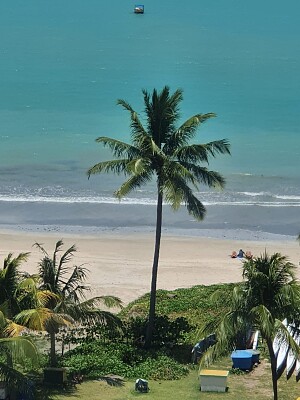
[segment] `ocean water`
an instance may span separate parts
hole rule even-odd
[[[123,180],[119,177],[101,175],[87,180],[86,170],[96,162],[110,157],[107,151],[95,143],[96,137],[106,135],[127,141],[130,137],[128,114],[115,104],[118,98],[127,99],[142,116],[143,109],[141,89],[159,89],[168,84],[173,91],[179,87],[185,91],[181,110],[183,120],[198,112],[215,112],[218,116],[202,126],[197,137],[202,142],[226,137],[231,143],[232,155],[213,160],[209,167],[223,173],[228,181],[223,192],[210,191],[203,187],[197,193],[207,207],[207,217],[201,224],[197,223],[183,211],[175,214],[165,207],[164,227],[172,229],[202,229],[265,232],[295,236],[300,230],[300,115],[299,108],[300,86],[300,26],[298,22],[300,3],[292,0],[286,8],[277,0],[243,2],[236,0],[189,1],[169,0],[144,0],[145,15],[134,15],[134,1],[82,0],[63,1],[14,0],[1,3],[0,24],[0,88],[0,226],[27,229],[31,226],[42,228],[59,226],[90,229],[153,227],[155,222],[155,185],[149,185],[119,203],[113,196],[113,192]]]

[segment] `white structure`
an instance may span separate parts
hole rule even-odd
[[[229,372],[230,371],[220,370],[213,370],[203,369],[199,371],[200,383],[200,390],[204,392],[225,392],[227,389],[227,379]]]

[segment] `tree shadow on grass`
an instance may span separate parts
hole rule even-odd
[[[40,384],[36,388],[36,400],[52,400],[54,396],[58,395],[61,396],[67,396],[74,395],[76,398],[76,390],[77,390],[75,385],[68,384],[59,386],[52,386]]]
[[[60,386],[51,386],[42,384],[36,385],[36,400],[52,400],[56,395],[63,396],[67,396],[78,397],[80,396],[77,390],[76,385],[68,383]],[[124,378],[120,376],[111,374],[109,375],[101,376],[96,380],[106,382],[109,386],[119,387],[124,386]]]

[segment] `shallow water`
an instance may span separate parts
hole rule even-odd
[[[198,112],[216,112],[218,117],[206,123],[199,131],[199,140],[203,142],[226,137],[232,144],[232,156],[216,160],[209,166],[224,173],[227,179],[225,192],[210,192],[201,187],[199,195],[208,208],[207,220],[202,225],[225,226],[296,235],[300,229],[299,209],[300,205],[300,138],[299,131],[300,59],[299,48],[300,28],[297,17],[300,7],[297,1],[289,1],[289,7],[283,7],[281,2],[268,0],[262,3],[257,0],[247,3],[235,0],[203,2],[192,0],[188,3],[176,0],[169,0],[145,2],[145,15],[136,15],[132,12],[134,3],[122,1],[54,1],[43,3],[37,0],[19,1],[3,3],[0,15],[1,54],[0,73],[1,96],[0,101],[0,212],[2,223],[56,223],[58,219],[64,223],[86,226],[129,226],[152,225],[155,199],[155,187],[150,185],[123,201],[128,208],[127,217],[119,221],[115,218],[122,210],[111,195],[122,180],[110,176],[94,177],[88,181],[85,172],[87,168],[108,155],[94,140],[97,136],[106,135],[129,141],[128,115],[115,105],[118,98],[125,98],[141,113],[143,108],[141,89],[160,88],[166,84],[172,89],[183,88],[182,119]],[[180,213],[181,223],[175,214],[167,211],[166,226],[193,228],[194,222],[184,213]],[[72,215],[74,203],[82,210]],[[96,209],[98,218],[87,217]]]

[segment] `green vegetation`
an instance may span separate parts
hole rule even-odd
[[[88,270],[81,266],[73,266],[71,269],[68,265],[72,258],[76,249],[75,244],[61,254],[59,253],[63,251],[63,241],[59,240],[56,244],[52,257],[50,257],[46,251],[41,245],[36,243],[36,246],[41,250],[43,257],[39,265],[39,272],[38,276],[29,277],[24,281],[19,283],[31,301],[27,303],[28,308],[23,310],[14,316],[14,320],[18,323],[32,330],[45,331],[50,335],[50,366],[56,366],[56,336],[61,326],[69,326],[75,323],[94,323],[99,322],[112,323],[116,321],[116,317],[112,313],[101,311],[98,305],[102,303],[107,307],[120,306],[120,301],[117,297],[109,296],[96,297],[86,300],[86,293],[90,288],[84,285]]]
[[[31,276],[25,272],[20,271],[22,263],[28,260],[29,253],[20,253],[15,259],[11,253],[4,259],[3,267],[0,271],[0,348],[2,357],[0,361],[0,379],[5,380],[8,385],[19,389],[21,393],[32,396],[32,385],[23,373],[29,365],[34,369],[34,364],[37,360],[37,354],[35,346],[28,337],[21,336],[27,327],[32,331],[47,331],[50,337],[50,365],[56,365],[56,355],[55,348],[56,336],[61,326],[68,326],[76,322],[87,323],[101,323],[107,326],[120,321],[115,315],[99,309],[98,305],[102,303],[107,307],[120,305],[120,300],[112,296],[98,297],[86,300],[84,294],[88,288],[83,283],[86,277],[86,270],[82,267],[75,266],[71,269],[66,265],[71,259],[75,250],[74,245],[60,256],[58,252],[62,251],[63,241],[58,241],[51,259],[42,246],[38,245],[44,256],[40,262],[39,274]]]
[[[214,332],[218,338],[216,344],[209,349],[205,358],[209,362],[219,356],[227,353],[235,348],[240,349],[245,348],[248,330],[259,330],[263,341],[266,343],[271,364],[273,395],[274,400],[278,400],[277,380],[278,380],[276,368],[277,358],[273,348],[273,342],[276,336],[280,337],[281,344],[285,343],[287,347],[298,358],[300,349],[287,327],[282,321],[286,319],[288,325],[299,327],[300,284],[295,280],[295,266],[278,252],[270,256],[266,253],[259,257],[248,260],[243,264],[243,276],[245,280],[243,284],[235,287],[230,298],[230,306],[227,312],[207,324],[202,333],[207,334]],[[223,295],[218,294],[216,304],[223,304]]]
[[[70,379],[78,374],[84,375],[84,383],[75,385],[70,382],[65,388],[46,388],[41,384],[42,368],[47,365],[46,355],[39,355],[39,368],[34,362],[34,348],[27,337],[4,337],[10,334],[17,335],[22,327],[6,317],[14,314],[14,307],[25,308],[32,305],[34,313],[38,300],[49,306],[49,313],[54,312],[59,298],[62,304],[69,304],[67,294],[63,298],[58,285],[56,292],[51,285],[42,283],[40,275],[32,276],[18,272],[23,255],[14,259],[11,254],[5,261],[4,269],[0,271],[0,285],[10,294],[7,300],[3,292],[0,318],[1,350],[0,367],[4,378],[13,385],[18,385],[23,393],[33,390],[23,378],[22,373],[28,374],[35,383],[36,399],[60,400],[77,397],[93,399],[99,398],[99,389],[103,400],[133,399],[140,395],[134,391],[135,378],[149,379],[150,392],[146,395],[150,399],[216,399],[224,395],[200,392],[197,377],[198,366],[191,364],[191,347],[206,334],[214,331],[219,339],[214,356],[224,352],[225,356],[222,360],[216,360],[212,368],[231,369],[230,351],[243,337],[243,329],[251,327],[260,329],[265,340],[261,345],[262,363],[250,373],[231,373],[229,379],[229,392],[225,395],[229,399],[251,399],[255,396],[261,399],[269,399],[272,392],[271,372],[272,358],[268,362],[268,331],[272,339],[279,330],[296,354],[299,348],[294,345],[281,321],[285,315],[290,321],[299,316],[295,309],[299,299],[299,288],[293,277],[293,266],[277,253],[270,257],[265,255],[244,263],[244,283],[202,286],[171,291],[158,290],[152,349],[146,350],[143,345],[147,323],[150,295],[145,295],[125,307],[114,319],[119,323],[111,325],[104,319],[95,323],[58,329],[56,339],[61,342],[63,353],[57,356],[58,365],[67,367]],[[278,382],[277,398],[293,400],[298,393],[298,386],[293,378],[287,384],[282,377]],[[45,346],[46,334],[32,337],[39,349]],[[231,328],[224,331],[224,325],[219,325],[227,318],[225,326]],[[50,257],[45,266],[54,265]],[[205,326],[207,331],[200,331],[199,326]],[[62,278],[64,285],[70,281]],[[59,266],[59,257],[54,257]],[[50,310],[50,301],[55,305]],[[12,360],[14,368],[9,367]],[[110,386],[102,380],[115,385]]]
[[[162,205],[165,200],[174,210],[178,210],[181,204],[185,205],[189,214],[198,220],[203,220],[206,211],[204,206],[198,198],[193,194],[193,190],[199,190],[199,185],[222,188],[225,183],[224,178],[218,173],[207,168],[210,158],[215,157],[219,154],[230,154],[228,140],[213,141],[205,144],[193,143],[198,127],[208,119],[217,116],[212,113],[194,115],[178,127],[176,125],[179,121],[179,107],[183,97],[182,90],[177,90],[171,95],[168,87],[164,87],[159,93],[154,88],[152,95],[143,89],[144,105],[144,112],[147,120],[144,127],[137,113],[125,100],[118,100],[118,104],[130,113],[130,122],[132,145],[107,137],[99,137],[96,141],[109,148],[112,152],[115,160],[99,162],[88,170],[88,175],[112,172],[118,174],[123,174],[128,178],[114,194],[120,199],[154,179],[156,180],[157,188],[156,230],[148,321],[144,347],[149,348],[152,342],[155,321],[156,293],[163,210]]]
[[[167,349],[162,349],[154,351],[146,351],[124,343],[104,344],[94,341],[94,342],[78,346],[76,349],[69,351],[63,361],[63,365],[66,366],[71,373],[79,371],[87,378],[97,379],[101,376],[112,374],[122,376],[126,378],[135,378],[141,376],[148,379],[165,380],[174,380],[180,378],[188,373],[188,368],[175,360],[173,352]]]

